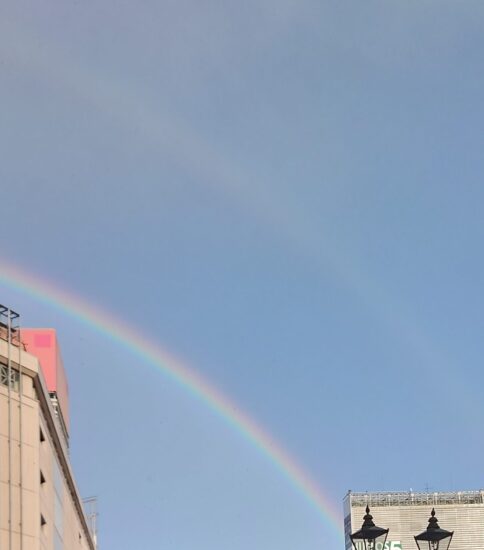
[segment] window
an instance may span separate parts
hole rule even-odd
[[[8,366],[4,364],[0,364],[0,384],[9,387],[15,391],[19,391],[19,372],[10,368],[10,385],[9,383],[9,379]]]
[[[45,438],[42,428],[40,428],[40,441],[43,442],[45,441]]]
[[[40,524],[42,528],[47,523],[43,515],[41,513],[40,518]]]
[[[53,478],[55,492],[54,493],[54,550],[63,550],[64,546],[62,541],[64,530],[64,525],[63,504],[62,506],[64,491],[64,485],[63,474],[59,465],[56,459],[53,460],[53,470],[52,474]]]
[[[40,469],[40,483],[41,485],[45,483],[46,481],[45,476],[44,476],[42,471]]]
[[[54,530],[54,550],[63,550],[64,548],[63,542],[62,539],[57,531],[58,530]]]

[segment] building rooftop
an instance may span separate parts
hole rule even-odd
[[[366,506],[367,504],[371,506],[403,506],[434,505],[443,505],[447,504],[451,505],[460,504],[484,504],[484,490],[476,491],[436,492],[396,492],[356,493],[349,491],[345,498],[349,499],[352,507]]]

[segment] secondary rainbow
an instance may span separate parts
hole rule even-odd
[[[25,293],[42,302],[59,310],[80,321],[159,369],[166,376],[207,406],[269,459],[274,466],[292,483],[310,504],[314,506],[326,523],[336,530],[337,535],[341,537],[341,518],[333,504],[322,492],[316,483],[277,441],[233,401],[219,391],[213,383],[209,382],[193,369],[188,367],[178,359],[155,343],[147,340],[143,335],[122,320],[115,317],[78,296],[61,288],[54,283],[30,274],[9,262],[0,261],[0,283],[15,290]]]

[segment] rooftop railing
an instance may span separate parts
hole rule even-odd
[[[426,505],[465,504],[484,504],[484,490],[477,491],[437,492],[396,492],[374,493],[356,493],[350,492],[347,496],[350,500],[352,507],[363,506],[393,506],[398,505],[403,506]]]

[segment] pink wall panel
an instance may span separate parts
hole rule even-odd
[[[37,357],[39,361],[47,386],[49,392],[56,392],[64,421],[69,431],[69,403],[67,377],[64,368],[60,350],[58,343],[55,329],[36,329],[22,329],[21,334],[22,340],[26,347],[26,351]]]

